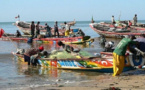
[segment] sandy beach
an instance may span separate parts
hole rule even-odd
[[[125,73],[124,75],[122,74],[121,76],[113,77],[110,75],[104,75],[97,77],[95,77],[97,76],[91,77],[95,79],[92,81],[86,82],[76,83],[72,85],[71,83],[70,85],[62,84],[48,85],[33,87],[34,86],[28,87],[24,87],[23,86],[23,90],[144,90],[145,88],[145,82],[144,84],[145,76],[143,75],[130,75],[133,73]],[[10,88],[13,89],[17,89],[19,88]],[[20,88],[18,89],[22,89],[22,87]],[[141,71],[142,73],[142,70]],[[144,70],[143,71],[144,73]]]

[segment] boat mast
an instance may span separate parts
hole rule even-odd
[[[94,20],[92,15],[92,19],[91,23],[94,23]]]

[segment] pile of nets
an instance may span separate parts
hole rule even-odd
[[[74,55],[65,51],[55,51],[57,50],[53,51],[52,52],[49,56],[48,58],[55,59],[55,58],[60,59],[74,58],[80,58],[80,56],[86,58],[93,56],[92,55],[86,51],[81,50],[77,55]]]

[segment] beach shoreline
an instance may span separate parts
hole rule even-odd
[[[73,86],[68,86],[65,84],[58,85],[58,84],[53,85],[49,85],[35,86],[26,87],[14,88],[8,88],[13,90],[17,89],[28,90],[144,90],[145,88],[145,84],[143,80],[145,80],[145,76],[139,75],[128,75],[126,76],[116,76],[118,77],[105,76],[105,77],[110,79],[107,80],[103,80],[105,79],[100,80],[99,83],[94,80],[94,81],[85,82],[81,83],[77,83]],[[104,77],[103,75],[102,77]]]

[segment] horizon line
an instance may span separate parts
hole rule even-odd
[[[111,20],[94,20],[94,21],[110,21],[111,22]],[[0,21],[0,22],[16,22],[16,21]],[[90,21],[91,22],[91,20],[78,20],[79,23],[80,21]],[[43,21],[43,20],[41,22],[55,22],[55,21]],[[128,21],[128,20],[120,20],[120,21]],[[58,22],[65,22],[65,21],[58,21]],[[138,21],[143,21],[143,20],[138,20]],[[31,21],[26,21],[26,22],[31,22]],[[70,21],[66,21],[66,22],[70,22]],[[20,20],[20,21],[23,21],[23,20]],[[37,21],[40,21],[40,20],[37,20]],[[75,20],[77,22],[77,20]],[[118,20],[115,20],[118,21]],[[18,21],[18,20],[17,20]],[[56,21],[57,21],[57,20]]]

